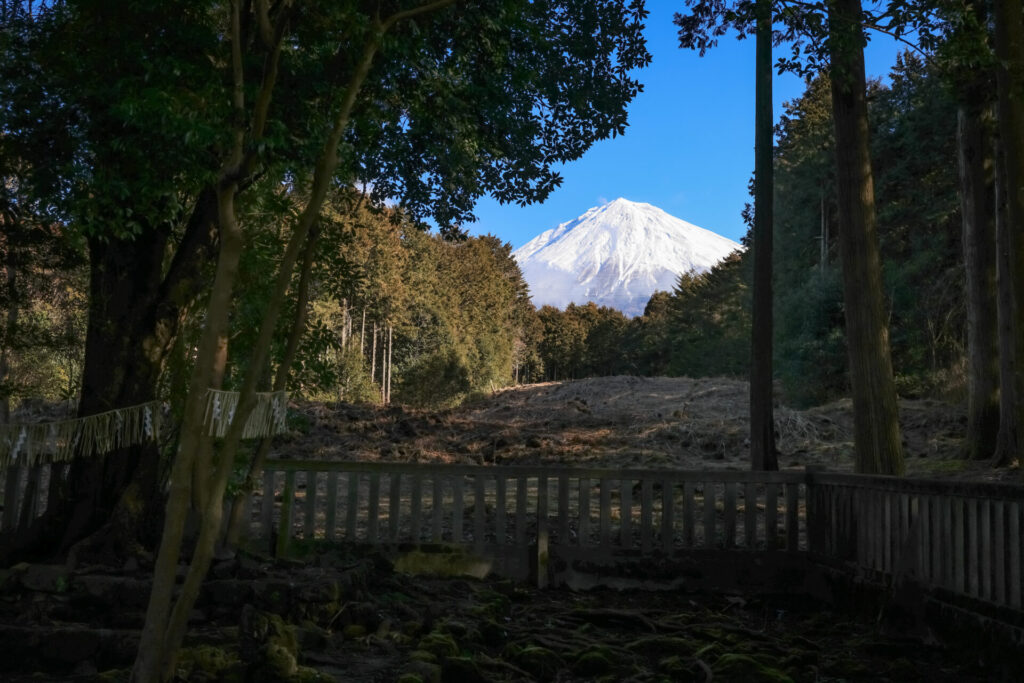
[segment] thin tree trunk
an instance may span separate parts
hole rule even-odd
[[[288,375],[298,350],[301,339],[304,333],[308,316],[309,282],[316,251],[316,244],[319,234],[319,230],[313,229],[307,238],[296,296],[296,308],[295,317],[291,326],[285,352],[278,367],[273,385],[274,392],[287,390]],[[259,483],[258,479],[263,469],[273,441],[272,436],[264,436],[248,466],[245,482],[232,501],[225,537],[225,545],[230,548],[237,547],[243,526],[248,520],[243,519],[246,503]],[[271,495],[271,492],[264,492],[264,496]]]
[[[830,4],[829,21],[833,113],[835,130],[840,254],[842,264],[847,343],[853,399],[856,471],[863,473],[903,474],[904,464],[882,286],[881,269],[877,240],[874,193],[868,141],[868,126],[860,0],[835,0]]]
[[[347,299],[343,299],[341,304],[342,312],[342,321],[340,337],[340,347],[343,356],[347,348],[349,329],[349,313]]]
[[[376,379],[377,340],[378,336],[378,327],[375,321],[372,326],[371,360],[371,373],[370,378],[372,384]]]
[[[17,327],[20,308],[17,290],[16,261],[15,249],[8,238],[5,268],[6,296],[8,303],[2,347],[0,345],[0,393],[0,426],[9,423],[10,413],[10,394],[6,387],[8,383],[10,372],[10,351]]]
[[[209,439],[204,429],[205,394],[217,369],[214,364],[221,355],[218,350],[226,344],[229,314],[234,280],[237,273],[243,240],[235,218],[234,204],[236,183],[230,183],[218,190],[220,234],[220,247],[216,273],[207,308],[203,331],[187,397],[179,447],[172,468],[169,495],[161,544],[155,565],[153,583],[137,657],[132,673],[132,680],[141,683],[169,680],[164,673],[168,655],[166,639],[170,623],[172,594],[175,587],[185,521],[191,496],[191,481],[195,455]],[[193,564],[201,553],[197,547]],[[204,533],[201,524],[200,539]]]
[[[1000,286],[1005,292],[1008,315],[1001,316],[1000,325],[1007,325],[1001,338],[1000,353],[1008,356],[1014,399],[1011,403],[1003,400],[996,457],[999,462],[1024,461],[1024,400],[1024,378],[1018,367],[1024,357],[1024,138],[1024,24],[1021,0],[996,0],[994,4],[995,46],[997,69],[997,102],[1002,176],[1000,189],[1005,190],[1005,220],[1001,221],[1006,258],[1000,260]],[[1002,385],[1003,393],[1007,392],[1010,386]]]
[[[961,203],[963,219],[963,243],[965,270],[965,296],[967,311],[967,358],[968,418],[965,455],[970,459],[990,458],[994,453],[999,426],[999,368],[998,327],[996,297],[996,239],[993,213],[995,206],[992,181],[993,164],[985,115],[988,109],[982,101],[961,104],[958,110],[958,139]],[[983,97],[982,90],[974,88],[975,97]]]
[[[360,354],[365,356],[365,343],[366,321],[366,310],[364,305],[362,312],[362,317],[360,337]]]
[[[388,339],[387,362],[386,400],[385,403],[390,404],[391,400],[391,384],[393,365],[393,326],[389,322],[388,327]]]
[[[234,417],[220,453],[190,566],[172,610],[171,602],[180,551],[185,507],[188,499],[188,476],[193,465],[191,448],[202,433],[202,397],[205,393],[217,334],[226,329],[228,308],[242,244],[236,218],[234,202],[239,177],[244,166],[247,128],[259,140],[276,75],[276,62],[269,59],[270,67],[256,102],[252,126],[243,125],[235,129],[235,143],[232,155],[221,170],[222,183],[218,190],[218,205],[222,236],[217,276],[211,295],[201,346],[189,394],[182,432],[182,444],[174,463],[171,494],[162,544],[156,563],[152,592],[132,678],[133,682],[168,681],[174,678],[177,654],[183,640],[189,616],[210,565],[221,525],[223,497],[246,419],[253,406],[260,368],[264,367],[280,311],[298,254],[321,210],[338,162],[338,149],[360,89],[368,73],[382,34],[400,17],[410,16],[409,12],[394,14],[374,32],[357,64],[315,168],[309,199],[297,222],[285,252],[248,366],[251,370],[244,379]],[[242,58],[241,3],[237,0],[231,6],[233,104],[240,120],[246,122]]]
[[[773,238],[773,145],[771,44],[772,36],[771,0],[757,0],[755,124],[755,171],[754,268],[750,384],[750,441],[752,470],[778,470],[774,436],[772,355],[773,349],[772,272]]]

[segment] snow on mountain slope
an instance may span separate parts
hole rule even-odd
[[[658,290],[672,291],[680,274],[691,271],[704,272],[734,251],[743,247],[738,243],[674,217],[654,206],[619,198],[545,232],[513,252],[528,283],[535,306],[550,305],[563,309],[568,303],[584,304],[589,301],[621,310],[628,316],[640,315],[652,293]]]

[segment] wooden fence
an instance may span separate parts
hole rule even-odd
[[[1018,610],[1022,609],[1022,560],[1024,521],[1024,487],[1018,485],[941,480],[928,480],[813,472],[808,474],[808,507],[809,549],[812,554],[854,563],[864,570],[880,573],[892,580],[910,578],[928,587],[936,588]]]
[[[535,544],[542,533],[553,544],[601,547],[634,548],[644,553],[698,547],[799,550],[806,547],[803,473],[700,472],[556,467],[503,467],[281,460],[267,463],[263,491],[275,491],[275,505],[265,505],[260,494],[255,495],[251,537],[264,539],[276,536],[278,548],[284,549],[290,538],[336,540],[388,545],[439,542],[461,545],[480,550],[487,546]]]
[[[804,553],[891,581],[903,579],[1020,611],[1022,606],[1024,545],[1024,486],[899,478],[819,472],[684,471],[563,467],[496,467],[420,464],[276,460],[268,463],[262,487],[249,502],[249,539],[272,551],[286,554],[294,541],[346,542],[407,547],[440,542],[500,558],[528,550],[538,555],[550,548],[573,548],[606,557],[616,553],[644,557],[704,549]],[[50,465],[0,471],[1,527],[11,531],[44,511]]]
[[[52,469],[57,467],[61,473],[67,467],[67,463],[46,463],[27,467],[18,467],[0,468],[0,532],[12,531],[22,526],[26,526],[45,511],[48,497],[48,486]]]

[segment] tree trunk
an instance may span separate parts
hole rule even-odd
[[[993,168],[992,147],[986,119],[987,107],[983,100],[960,104],[958,111],[959,182],[963,220],[963,243],[965,270],[965,297],[967,312],[967,360],[968,418],[965,456],[970,459],[990,458],[994,453],[999,425],[999,369],[998,328],[996,298],[996,239],[993,213],[995,204],[992,181]],[[983,98],[983,93],[975,88],[974,94]]]
[[[316,245],[320,232],[315,229],[310,232],[306,242],[296,295],[296,306],[295,317],[289,331],[289,335],[285,351],[277,370],[273,386],[273,392],[287,390],[287,380],[305,330],[308,314],[309,292],[309,282],[316,251]],[[258,479],[263,469],[273,441],[273,436],[265,436],[261,441],[249,465],[245,482],[241,490],[233,497],[224,543],[229,547],[236,547],[241,536],[243,525],[249,522],[243,519],[246,501],[258,485]]]
[[[366,311],[365,306],[362,311],[362,315],[360,337],[360,354],[365,356],[365,343],[366,321]]]
[[[8,384],[10,372],[10,349],[16,333],[20,308],[17,291],[16,262],[15,248],[8,237],[5,267],[6,295],[8,303],[4,333],[0,347],[0,426],[9,423],[10,411],[10,396]]]
[[[1015,457],[1017,433],[1016,424],[1013,418],[1016,404],[1015,368],[1016,362],[1013,340],[1013,297],[1010,264],[1012,257],[1010,243],[1010,231],[1007,214],[1005,177],[1006,173],[1004,153],[1001,144],[996,144],[996,155],[995,204],[997,243],[997,306],[999,358],[999,411],[1000,419],[993,460],[994,466],[1009,466]]]
[[[771,59],[772,21],[770,0],[757,0],[755,124],[755,210],[753,244],[754,267],[750,383],[750,440],[752,470],[778,470],[774,434],[773,401],[773,321],[772,288],[773,222],[773,131],[772,108],[772,63]]]
[[[386,390],[386,396],[385,403],[390,405],[391,399],[391,382],[393,366],[392,360],[393,346],[393,327],[389,322],[388,327],[387,365]]]
[[[255,402],[254,394],[260,371],[267,359],[277,320],[298,254],[321,210],[338,163],[338,149],[349,122],[358,92],[368,73],[381,36],[398,18],[410,16],[409,12],[396,14],[383,23],[366,43],[315,166],[309,198],[297,221],[284,254],[272,296],[266,308],[239,395],[238,405],[212,477],[209,500],[202,513],[200,531],[185,579],[171,608],[182,541],[185,512],[189,495],[188,482],[196,445],[204,437],[202,399],[212,375],[216,344],[222,343],[226,332],[233,284],[243,243],[239,231],[234,202],[246,157],[245,150],[249,133],[259,138],[263,127],[246,124],[241,5],[238,1],[231,6],[233,105],[239,124],[233,131],[234,147],[230,157],[221,168],[217,194],[218,220],[222,236],[215,278],[186,407],[181,443],[174,461],[163,536],[154,569],[153,585],[131,679],[136,682],[169,681],[175,677],[177,656],[183,640],[189,616],[211,563],[223,513],[223,497],[245,421]],[[264,122],[276,71],[272,70],[263,85],[252,120]]]
[[[1003,238],[1006,244],[1005,283],[1008,290],[1009,314],[999,323],[1009,325],[999,353],[1009,353],[1015,400],[1010,404],[1004,401],[1005,410],[1000,417],[1000,434],[996,459],[1003,462],[1016,461],[1024,464],[1024,402],[1018,399],[1024,396],[1024,378],[1018,367],[1024,356],[1024,23],[1021,0],[996,0],[994,4],[995,45],[997,69],[997,107],[1003,176],[1001,188],[1005,190],[1005,217]]]
[[[148,229],[132,240],[90,240],[89,308],[81,395],[77,414],[81,417],[155,400],[157,380],[172,349],[184,312],[205,284],[205,264],[214,240],[213,230],[216,220],[215,194],[209,188],[200,194],[167,274],[161,278],[168,234],[160,230]],[[58,476],[52,480],[46,513],[31,525],[0,541],[0,563],[65,556],[75,546],[105,528],[95,539],[104,555],[117,555],[156,542],[162,510],[162,494],[159,489],[159,453],[154,443],[114,450],[102,457],[86,456],[74,459],[63,480]]]
[[[344,354],[347,348],[349,329],[349,313],[347,299],[343,299],[341,303],[342,313],[342,319],[340,337],[340,346],[342,354]]]
[[[371,367],[370,371],[371,373],[370,377],[371,383],[375,381],[376,377],[376,361],[378,330],[377,324],[375,321],[372,326],[371,358]]]
[[[833,113],[835,132],[840,255],[842,266],[847,341],[853,399],[856,471],[863,473],[903,474],[904,465],[883,295],[880,260],[877,241],[872,172],[869,153],[865,74],[863,56],[864,41],[859,0],[835,0],[830,5],[829,24]]]

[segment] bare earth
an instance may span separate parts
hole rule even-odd
[[[275,451],[275,457],[495,464],[585,464],[593,466],[668,467],[682,469],[747,469],[749,464],[747,383],[727,378],[649,378],[619,376],[529,385],[502,390],[476,402],[444,412],[419,411],[396,406],[378,407],[307,403],[295,406],[303,417]],[[969,463],[959,459],[966,422],[964,407],[931,400],[901,400],[901,426],[909,475],[925,477],[956,477],[991,481],[1020,480],[1017,469],[993,469],[985,463]],[[817,465],[836,471],[853,470],[852,407],[848,398],[823,406],[801,411],[781,405],[775,411],[779,463],[782,470]]]

